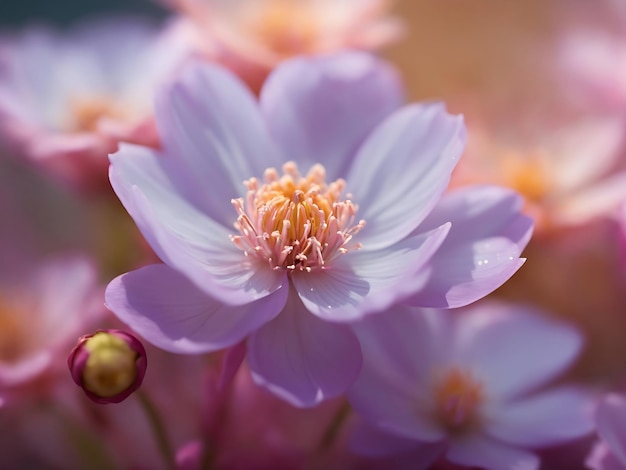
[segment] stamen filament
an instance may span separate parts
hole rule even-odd
[[[294,162],[288,162],[283,167],[282,177],[273,167],[264,171],[264,184],[260,185],[255,177],[244,182],[248,190],[245,198],[233,199],[232,203],[238,215],[235,226],[241,234],[231,236],[232,242],[248,256],[254,256],[268,262],[272,269],[299,270],[309,272],[313,269],[323,269],[338,256],[360,248],[360,244],[350,243],[352,239],[365,225],[365,221],[354,222],[358,207],[349,199],[340,199],[346,183],[340,179],[327,185],[325,181],[325,169],[320,165],[314,165],[305,178],[301,177]]]

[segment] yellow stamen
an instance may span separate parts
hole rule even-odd
[[[271,268],[308,271],[314,268],[324,268],[328,262],[352,249],[358,249],[361,245],[349,243],[354,235],[365,225],[363,219],[354,225],[357,206],[348,199],[341,200],[346,181],[339,179],[330,184],[325,184],[325,171],[322,165],[313,166],[306,177],[301,177],[294,162],[288,162],[283,167],[283,177],[273,167],[265,171],[263,186],[254,178],[244,182],[248,189],[246,200],[242,198],[232,201],[239,215],[235,224],[241,235],[231,236],[232,241],[248,256],[254,256],[268,262]]]
[[[71,119],[67,126],[69,131],[78,132],[92,132],[97,130],[99,121],[103,118],[108,118],[116,120],[125,120],[128,116],[128,111],[117,102],[110,98],[98,96],[93,97],[71,100],[69,107]]]

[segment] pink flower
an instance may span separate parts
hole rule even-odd
[[[622,111],[626,105],[626,37],[610,33],[605,30],[577,29],[563,36],[560,45],[558,63],[567,91],[572,99],[588,109]],[[622,6],[622,15],[624,10]]]
[[[524,196],[526,204],[526,212],[535,218],[538,227],[544,234],[548,229],[585,223],[595,217],[609,215],[626,196],[626,174],[622,163],[624,148],[624,130],[626,123],[620,116],[605,116],[587,119],[538,131],[529,131],[533,135],[515,139],[506,139],[478,126],[470,128],[468,151],[454,174],[454,185],[485,183],[502,185],[516,190]]]
[[[596,419],[597,433],[600,439],[589,456],[586,462],[588,468],[595,470],[622,470],[626,468],[626,398],[621,395],[612,393],[606,396],[600,402],[596,411]]]
[[[96,273],[94,267],[83,258],[69,257],[51,260],[31,270],[21,272],[15,271],[0,278],[0,398],[17,399],[22,398],[26,386],[39,376],[54,373],[63,363],[70,347],[82,330],[103,311],[99,297],[101,292],[96,283]]]
[[[152,119],[152,105],[155,88],[172,71],[186,50],[184,34],[176,24],[162,31],[157,26],[138,19],[118,19],[86,22],[63,34],[45,27],[33,27],[13,36],[7,36],[0,44],[0,135],[20,153],[41,165],[63,180],[86,189],[106,185],[107,154],[117,149],[119,140],[157,146],[158,140]]]
[[[255,89],[259,89],[267,74],[283,60],[294,56],[328,53],[350,48],[366,50],[377,49],[398,38],[402,33],[402,24],[398,19],[386,15],[392,2],[388,0],[236,0],[232,1],[210,0],[171,0],[173,6],[189,16],[204,37],[204,49],[211,58],[229,67]]]
[[[464,145],[465,132],[461,117],[449,115],[441,104],[400,106],[402,93],[394,70],[365,52],[287,61],[268,78],[258,103],[248,89],[229,72],[217,66],[194,64],[159,95],[156,116],[163,141],[163,151],[127,144],[111,157],[110,179],[116,193],[164,264],[147,266],[114,279],[107,288],[106,304],[121,320],[157,346],[175,352],[194,354],[226,348],[247,338],[248,360],[256,381],[295,405],[308,406],[343,393],[356,377],[362,361],[359,343],[347,324],[403,300],[419,305],[450,307],[471,303],[501,285],[523,264],[518,255],[530,237],[531,221],[519,213],[520,201],[513,192],[484,187],[465,189],[440,200]]]
[[[539,458],[527,449],[559,443],[585,435],[593,429],[591,395],[576,387],[565,385],[544,387],[567,368],[576,357],[582,345],[581,337],[575,329],[548,319],[526,308],[483,303],[463,312],[455,312],[396,308],[394,312],[369,318],[354,327],[362,345],[364,360],[361,374],[346,396],[363,421],[355,430],[352,445],[357,452],[375,457],[397,455],[413,464],[410,468],[427,468],[442,455],[455,464],[492,470],[507,468],[534,469],[539,467]]]

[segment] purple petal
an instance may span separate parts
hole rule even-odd
[[[370,317],[352,326],[360,341],[363,354],[363,364],[360,375],[346,395],[350,403],[360,416],[370,424],[380,429],[402,437],[428,442],[445,440],[446,434],[430,413],[430,390],[429,385],[432,375],[432,366],[438,363],[439,342],[442,325],[436,316],[404,307],[395,307],[392,311]]]
[[[562,387],[513,402],[499,403],[491,409],[486,411],[487,415],[485,432],[494,438],[508,443],[525,447],[535,447],[553,445],[581,437],[593,431],[594,426],[592,414],[593,397],[588,393],[580,389],[571,387]]]
[[[0,362],[0,386],[10,387],[18,385],[27,381],[49,368],[54,358],[52,351],[48,350],[43,350],[22,359],[17,363]]]
[[[296,294],[292,292],[286,305],[280,315],[253,334],[248,341],[248,361],[255,381],[295,406],[308,407],[316,405],[322,401],[343,394],[356,378],[360,370],[362,358],[359,343],[355,336],[347,326],[324,322],[308,312],[304,307]]]
[[[547,382],[566,370],[570,366],[581,350],[583,341],[580,332],[570,325],[555,321],[528,307],[492,304],[483,303],[473,311],[458,317],[458,360],[475,371],[482,380],[492,396],[502,400],[508,397],[517,396]]]
[[[176,159],[148,148],[129,144],[122,144],[118,152],[110,156],[111,164],[109,174],[113,188],[130,215],[136,218],[138,209],[133,202],[133,193],[138,189],[150,203],[159,222],[172,228],[183,237],[188,238],[195,244],[218,245],[220,250],[239,252],[230,241],[229,234],[234,232],[233,224],[237,215],[227,195],[224,204],[229,206],[230,223],[226,226],[217,221],[218,217],[206,204],[199,203],[189,194],[188,187],[193,184],[193,179],[186,174],[186,169]],[[219,194],[215,193],[213,199]]]
[[[467,305],[485,296],[499,287],[513,275],[525,261],[518,257],[529,240],[532,230],[532,219],[520,214],[522,200],[515,192],[506,189],[486,186],[458,190],[446,196],[427,218],[419,229],[428,229],[452,221],[451,233],[432,259],[432,273],[430,279],[422,291],[408,301],[410,304],[423,307],[454,308]]]
[[[483,436],[472,434],[468,436],[452,440],[446,456],[451,462],[470,467],[479,467],[488,470],[500,470],[504,469],[527,470],[535,470],[539,469],[540,461],[536,454],[504,444]]]
[[[401,104],[403,92],[397,73],[387,64],[371,55],[360,52],[349,52],[330,56],[323,56],[315,58],[296,58],[281,65],[268,78],[261,92],[261,108],[265,115],[274,140],[282,145],[286,159],[297,161],[304,173],[315,163],[323,164],[327,171],[327,178],[332,181],[344,174],[357,149],[373,128]]]
[[[409,439],[397,436],[368,425],[363,422],[359,422],[352,432],[350,442],[350,449],[359,455],[371,457],[380,457],[389,456],[410,451],[415,449],[419,445],[417,441],[413,439]]]
[[[357,454],[370,457],[399,456],[391,461],[394,469],[404,468],[414,470],[425,470],[431,468],[431,466],[445,451],[446,443],[427,444],[393,435],[359,422],[352,433],[350,444],[351,449]]]
[[[420,289],[427,277],[422,269],[444,240],[449,229],[449,225],[444,225],[430,232],[407,238],[388,248],[375,251],[357,251],[344,255],[326,270],[308,273],[294,273],[292,280],[298,294],[309,311],[318,316],[332,321],[347,322],[361,318],[366,314],[383,310],[399,300],[403,299]]]
[[[600,437],[608,446],[613,455],[626,467],[626,399],[623,395],[611,394],[603,399],[598,406],[596,419],[597,425],[597,431]]]
[[[600,441],[595,444],[585,461],[586,468],[593,470],[624,470],[626,467],[626,461],[620,461],[616,454],[611,451],[604,441]]]
[[[165,265],[150,265],[120,276],[111,281],[106,289],[105,300],[107,307],[115,313],[118,318],[150,342],[163,349],[177,353],[194,354],[217,350],[234,345],[277,315],[286,302],[287,289],[283,289],[258,301],[237,307],[229,306],[209,297],[181,274]]]
[[[465,128],[461,116],[450,116],[441,104],[407,106],[395,112],[376,128],[361,147],[346,177],[347,188],[360,208],[358,216],[366,220],[367,226],[357,235],[365,250],[385,248],[405,237],[416,228],[436,204],[447,187],[451,173],[463,150],[465,142]]]
[[[282,163],[272,142],[254,96],[239,79],[230,72],[218,66],[207,63],[191,62],[173,83],[158,95],[156,109],[156,119],[166,153],[183,165],[193,183],[193,191],[197,194],[196,199],[205,200],[204,204],[212,206],[211,215],[225,225],[231,226],[236,217],[230,203],[231,199],[245,194],[244,180],[254,177],[260,178],[267,167],[279,167]]]
[[[148,242],[163,262],[183,273],[207,294],[228,304],[241,305],[258,300],[274,292],[287,282],[285,274],[253,263],[230,241],[228,232],[224,227],[202,213],[193,205],[180,197],[179,193],[169,186],[164,173],[170,166],[160,167],[164,159],[150,150],[134,146],[124,146],[121,152],[111,157],[110,180],[118,196]]]

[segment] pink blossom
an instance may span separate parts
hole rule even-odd
[[[297,406],[310,406],[342,394],[357,376],[361,363],[361,348],[348,324],[403,300],[421,306],[453,307],[468,304],[497,288],[521,266],[520,253],[530,237],[532,222],[520,214],[521,200],[511,191],[490,187],[467,188],[441,199],[463,147],[465,132],[461,117],[449,115],[441,104],[400,106],[402,93],[395,70],[369,54],[358,52],[286,61],[271,74],[258,101],[232,73],[212,64],[190,64],[177,80],[160,92],[155,116],[163,139],[163,151],[127,144],[111,157],[110,181],[116,193],[163,264],[147,266],[114,279],[107,288],[106,304],[119,318],[153,344],[174,352],[194,354],[226,348],[247,338],[247,356],[255,381]]]
[[[582,224],[595,217],[609,215],[626,197],[626,174],[623,163],[625,120],[616,114],[600,117],[589,117],[575,122],[530,131],[528,136],[513,138],[504,138],[479,125],[470,128],[468,151],[455,173],[453,181],[456,186],[481,183],[497,184],[515,189],[524,196],[526,204],[525,211],[535,219],[538,227],[543,233],[552,228]]]
[[[396,308],[394,312],[369,318],[354,326],[362,345],[364,360],[361,374],[346,396],[363,421],[355,430],[352,445],[357,452],[374,457],[395,456],[412,464],[409,468],[426,468],[443,455],[451,462],[465,466],[496,470],[505,468],[538,469],[539,458],[528,449],[556,444],[585,435],[593,429],[591,394],[579,388],[568,385],[545,387],[570,365],[581,349],[583,339],[575,328],[548,319],[528,308],[484,303],[460,312]]]
[[[599,29],[579,28],[571,31],[563,36],[560,43],[558,61],[559,71],[562,75],[568,93],[571,99],[588,109],[622,111],[626,105],[626,36]],[[622,16],[625,9],[621,6]]]
[[[323,54],[350,48],[365,50],[377,49],[397,39],[402,33],[402,25],[400,20],[387,14],[392,2],[388,0],[229,0],[171,0],[171,4],[190,18],[197,26],[200,33],[204,38],[202,48],[209,57],[229,67],[255,89],[259,89],[267,74],[281,61],[297,55]]]
[[[86,327],[104,310],[101,306],[101,291],[97,286],[95,269],[89,261],[78,257],[66,257],[51,260],[31,269],[6,273],[0,278],[0,396],[9,400],[23,398],[27,387],[37,378],[43,375],[52,375],[62,367],[69,348]],[[32,392],[38,391],[33,387]]]
[[[117,149],[120,140],[156,146],[158,141],[152,118],[152,106],[155,87],[170,74],[186,51],[185,34],[176,22],[164,29],[143,20],[128,18],[112,18],[84,22],[64,33],[42,26],[33,26],[15,35],[6,35],[0,43],[0,136],[16,150],[63,180],[84,189],[106,186],[107,155]]]
[[[600,439],[589,456],[586,462],[588,468],[595,470],[622,470],[626,468],[626,397],[613,393],[604,397],[599,404],[596,413],[596,419],[597,433]]]

